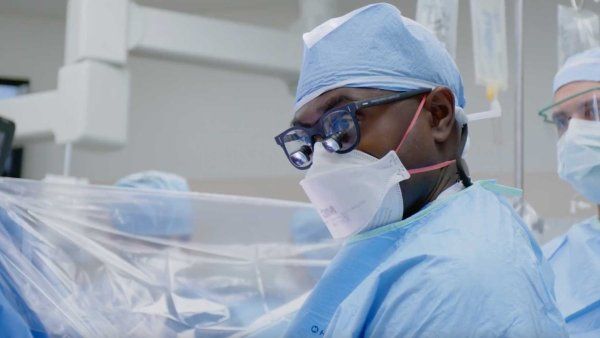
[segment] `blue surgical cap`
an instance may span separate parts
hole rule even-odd
[[[304,53],[294,109],[296,111],[305,104],[327,91],[342,87],[357,87],[399,91],[445,86],[451,89],[455,96],[459,122],[464,116],[462,109],[465,104],[465,100],[462,80],[457,66],[445,48],[428,29],[414,21],[402,16],[397,8],[389,4],[381,3],[360,8],[341,17],[331,19],[303,35],[304,45]]]
[[[600,81],[600,47],[596,47],[569,57],[565,63],[555,76],[553,84],[553,92],[556,92],[561,87],[572,82],[581,81]]]
[[[189,192],[187,181],[183,178],[173,174],[155,171],[147,171],[130,175],[119,180],[115,185],[119,187],[149,190],[154,190],[154,193],[142,194],[131,194],[130,200],[117,204],[113,211],[113,222],[119,230],[136,235],[162,237],[183,237],[192,235],[194,223],[190,196],[183,194],[160,194],[155,191]]]

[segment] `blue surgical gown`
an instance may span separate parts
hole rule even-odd
[[[507,202],[497,192],[499,187],[489,181],[483,181],[448,197],[438,199],[416,214],[404,220],[360,234],[350,239],[334,259],[288,329],[287,337],[364,337],[566,337],[564,321],[554,302],[552,272],[540,249],[522,221]]]
[[[569,334],[573,337],[600,337],[600,222],[596,216],[575,225],[566,234],[556,238],[544,246],[544,253],[553,269],[555,274],[555,291],[558,307],[564,316]]]

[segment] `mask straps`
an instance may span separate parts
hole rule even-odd
[[[410,123],[408,128],[401,140],[398,146],[396,147],[395,152],[398,153],[410,132],[414,127],[421,113],[425,103],[427,96],[428,95],[424,95],[413,118]],[[412,175],[421,173],[431,171],[437,170],[448,166],[456,162],[456,160],[450,160],[444,162],[433,165],[420,168],[412,169],[408,170],[408,173]]]
[[[468,187],[472,185],[472,180],[471,180],[466,162],[462,156],[467,141],[468,135],[468,126],[466,122],[461,129],[461,137],[456,159],[458,174],[460,179],[465,187]]]

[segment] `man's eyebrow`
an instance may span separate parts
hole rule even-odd
[[[351,95],[345,94],[341,94],[338,96],[333,96],[325,101],[321,106],[316,109],[323,113],[324,113],[331,109],[338,107],[343,103],[346,104],[350,102],[357,101],[361,99]],[[295,118],[291,121],[290,126],[292,127],[296,126],[311,127],[311,125],[306,124],[302,123]]]
[[[363,100],[359,97],[348,94],[340,94],[339,96],[335,96],[330,99],[331,100],[326,101],[324,105],[318,109],[324,113],[330,110],[347,104],[353,102]]]
[[[311,127],[307,125],[300,122],[295,118],[291,121],[290,126],[291,127],[299,126],[306,127]]]
[[[584,101],[580,103],[579,108],[579,109],[583,109],[592,106],[593,108],[594,104],[594,101],[598,100],[592,96],[591,98],[583,100]]]

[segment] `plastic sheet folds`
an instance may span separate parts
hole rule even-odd
[[[28,180],[0,179],[0,290],[33,330],[59,336],[108,337],[176,337],[278,336],[284,332],[290,320],[310,292],[340,244],[332,241],[316,213],[308,204],[271,200],[206,194],[145,191],[96,186],[51,184]],[[193,230],[189,236],[152,231],[145,236],[143,230],[164,226],[179,228],[180,223]]]

